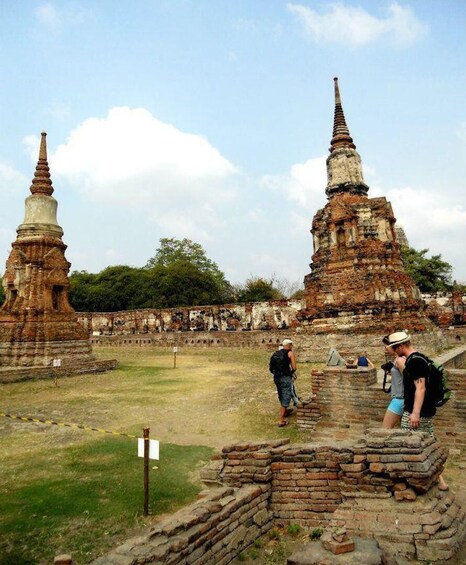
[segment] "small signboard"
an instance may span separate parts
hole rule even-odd
[[[61,367],[61,361],[63,360],[59,359],[53,359],[53,364],[52,362],[53,367]]]
[[[159,460],[159,440],[149,440],[149,459]],[[138,457],[144,457],[144,438],[138,438]]]
[[[175,345],[173,348],[173,353],[177,353],[178,349],[177,345],[176,347]]]

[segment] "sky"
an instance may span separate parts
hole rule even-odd
[[[143,266],[156,253],[161,237],[189,238],[201,245],[233,284],[257,276],[300,284],[309,270],[313,249],[310,231],[313,215],[326,204],[326,159],[332,134],[334,103],[333,76],[338,76],[345,117],[363,163],[369,197],[386,196],[412,247],[440,255],[453,266],[453,279],[466,283],[466,33],[466,3],[462,0],[361,1],[201,0],[104,0],[0,1],[0,261],[3,266],[24,216],[24,206],[38,158],[40,132],[46,130],[50,168],[71,269],[96,273],[110,265]]]

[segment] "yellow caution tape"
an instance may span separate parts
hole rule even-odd
[[[93,431],[102,433],[131,438],[137,438],[137,436],[124,433],[105,430],[97,428],[83,426],[83,425],[71,423],[64,423],[41,419],[9,414],[0,412],[0,416],[18,420],[59,426],[64,427],[68,427],[75,428],[86,431]]]

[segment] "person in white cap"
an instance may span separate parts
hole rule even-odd
[[[274,376],[274,381],[277,388],[278,397],[280,402],[280,409],[278,427],[285,427],[288,423],[286,416],[292,412],[288,407],[293,396],[293,376],[296,371],[296,358],[294,352],[292,351],[293,343],[291,339],[284,339],[282,343],[282,348],[273,354],[271,361],[270,369]],[[278,361],[275,363],[271,363],[274,356]]]
[[[432,389],[429,383],[429,366],[423,355],[416,351],[412,345],[410,336],[404,330],[390,334],[382,341],[391,348],[397,356],[406,358],[403,371],[404,401],[404,408],[401,420],[401,429],[424,431],[434,436],[433,418],[436,412],[436,404]],[[440,490],[449,490],[441,474],[437,483]]]

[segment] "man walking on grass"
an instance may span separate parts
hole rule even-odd
[[[274,380],[277,390],[280,406],[278,427],[283,427],[287,425],[286,416],[290,414],[292,410],[288,408],[293,396],[293,379],[296,372],[296,358],[294,352],[292,351],[293,343],[289,338],[282,341],[282,348],[271,357],[276,359],[273,363],[271,359],[270,369],[274,376]]]

